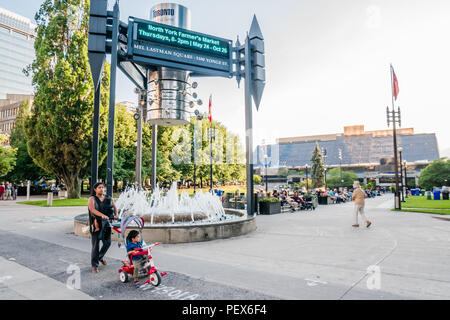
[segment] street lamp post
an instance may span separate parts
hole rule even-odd
[[[400,199],[401,202],[405,202],[404,197],[404,191],[403,174],[403,170],[402,165],[403,167],[402,154],[403,149],[404,148],[400,147],[398,148],[400,161],[399,160],[400,172],[400,182],[401,186]]]
[[[408,193],[406,189],[407,189],[407,161],[405,160],[403,160],[404,173],[405,189],[405,197],[408,198]]]
[[[265,167],[265,186],[266,196],[268,193],[268,185],[267,170],[268,164],[267,159],[268,161],[267,153],[264,157]]]
[[[325,180],[325,191],[327,187],[326,178],[327,171],[326,164],[327,152],[326,148],[322,148],[322,153],[324,160],[324,168],[325,178],[324,176]]]
[[[306,178],[306,193],[308,193],[309,186],[308,181],[308,166],[309,165],[305,164]]]
[[[343,188],[343,184],[342,171],[342,149],[339,149],[339,153],[340,169],[340,175],[341,185],[341,189]]]

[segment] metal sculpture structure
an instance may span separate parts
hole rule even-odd
[[[95,91],[94,110],[91,181],[98,181],[98,145],[100,92],[101,76],[107,54],[111,54],[111,73],[108,127],[107,180],[107,195],[112,197],[113,177],[115,94],[117,67],[121,70],[136,87],[140,102],[136,116],[138,123],[138,143],[136,171],[136,180],[140,185],[141,167],[139,142],[142,137],[142,120],[152,124],[152,159],[156,159],[156,134],[158,125],[183,125],[189,123],[189,108],[202,104],[190,90],[196,88],[196,83],[190,83],[191,77],[215,77],[236,78],[239,86],[241,79],[245,80],[246,167],[247,191],[247,212],[250,217],[255,211],[254,195],[253,182],[253,171],[252,98],[258,110],[265,85],[265,60],[264,39],[255,15],[243,45],[237,40],[234,46],[232,41],[190,30],[190,13],[188,9],[180,5],[165,3],[156,5],[151,9],[152,21],[129,17],[127,24],[120,20],[119,2],[116,0],[112,11],[107,10],[107,0],[91,0],[89,28],[88,51]],[[152,189],[156,184],[156,161],[152,161]]]

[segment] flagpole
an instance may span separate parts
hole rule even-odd
[[[401,210],[401,205],[399,197],[399,191],[398,170],[397,140],[396,137],[396,117],[395,113],[394,94],[394,89],[393,68],[391,63],[390,68],[391,78],[392,100],[392,113],[393,129],[393,133],[394,155],[394,161],[395,183],[396,187],[395,194],[395,206],[394,206],[396,210]]]

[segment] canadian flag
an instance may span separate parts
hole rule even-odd
[[[399,89],[398,82],[393,66],[391,64],[392,80],[393,81],[392,86],[393,90],[392,88],[393,95],[396,101],[399,93]]]
[[[210,124],[212,121],[212,115],[211,111],[212,101],[212,95],[211,93],[209,100],[209,117],[208,117]]]

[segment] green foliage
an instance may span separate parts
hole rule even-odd
[[[50,179],[54,179],[55,176],[47,172],[37,165],[30,156],[28,152],[27,141],[24,125],[24,121],[30,112],[30,100],[25,100],[19,107],[19,112],[15,122],[15,126],[11,134],[10,141],[11,146],[17,149],[17,160],[14,169],[7,175],[7,179],[11,181],[24,181],[28,180],[35,181],[43,178]]]
[[[136,121],[123,105],[117,104],[115,108],[115,119],[114,142],[114,180],[129,182],[134,182],[135,176],[136,150],[135,142],[137,137]],[[106,176],[107,164],[104,160],[99,169],[99,176],[106,180]]]
[[[299,186],[301,187],[299,188],[307,187],[308,189],[312,188],[312,181],[309,177],[306,181],[306,179],[300,182]]]
[[[444,186],[448,186],[450,183],[450,159],[440,159],[436,160],[425,168],[422,171],[419,178],[419,185],[423,188],[427,190],[431,190],[434,186],[439,187]]]
[[[158,180],[168,182],[181,179],[187,181],[193,181],[194,161],[196,168],[196,179],[195,183],[202,186],[210,181],[211,146],[208,133],[210,126],[209,120],[197,120],[194,117],[189,125],[182,127],[169,127],[165,128],[167,134],[161,138],[158,131],[159,138],[158,145],[158,158],[162,154],[158,164]],[[245,182],[245,165],[243,165],[243,151],[237,136],[226,130],[226,128],[218,122],[213,121],[212,126],[215,131],[215,137],[212,144],[213,174],[213,182],[222,184],[231,181],[240,182]],[[194,137],[194,129],[197,129],[196,136],[196,151],[193,146]],[[161,172],[160,165],[165,166],[165,173]],[[227,141],[230,142],[230,150],[227,150]]]
[[[257,185],[261,184],[261,176],[257,175],[255,175],[254,174],[253,179],[254,184],[258,184]]]
[[[331,170],[330,170],[327,175],[327,187],[331,188],[332,189],[342,187],[340,186],[348,187],[352,186],[354,181],[358,180],[358,176],[352,171],[346,171],[342,170],[342,179],[345,181],[341,183],[340,168],[335,168]]]
[[[15,164],[16,159],[16,155],[17,149],[10,146],[5,146],[5,144],[8,140],[8,136],[4,134],[0,134],[0,177],[4,176],[5,175],[10,171],[12,170]]]
[[[319,188],[325,186],[325,167],[323,162],[322,155],[321,151],[317,142],[316,143],[315,148],[312,154],[311,161],[312,165],[311,172],[312,188]]]
[[[279,169],[277,175],[283,177],[287,177],[289,173],[289,172],[288,168],[282,168],[284,167],[280,168]]]
[[[36,39],[34,43],[36,58],[28,70],[33,72],[33,83],[36,87],[33,113],[26,119],[24,124],[29,153],[35,163],[46,171],[54,174],[66,184],[69,198],[78,198],[80,194],[80,180],[89,168],[91,156],[93,99],[94,92],[87,52],[89,0],[77,0],[55,1],[45,0],[35,17],[38,26]],[[105,99],[109,90],[109,74],[106,67],[102,82],[101,115],[100,141],[106,133]],[[102,153],[99,160],[105,157]]]

